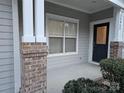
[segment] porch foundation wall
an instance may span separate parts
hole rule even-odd
[[[22,43],[21,54],[22,52],[22,73],[21,77],[22,81],[20,93],[47,93],[47,70],[46,72],[47,64],[47,48],[46,43]]]
[[[111,42],[110,47],[110,58],[124,58],[123,56],[124,44],[123,42]]]

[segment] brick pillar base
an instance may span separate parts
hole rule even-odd
[[[47,89],[46,91],[47,85],[46,83],[47,77],[46,78],[47,73],[46,69],[47,63],[47,48],[46,44],[40,43],[22,43],[22,82],[21,93],[47,93]]]
[[[122,42],[111,42],[110,49],[110,57],[113,58],[123,58],[123,56],[122,52],[124,48],[124,43]]]

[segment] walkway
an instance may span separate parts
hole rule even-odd
[[[99,77],[101,77],[100,67],[96,65],[92,64],[84,63],[86,64],[79,64],[70,66],[62,67],[63,68],[49,69],[48,72],[48,82],[47,80],[48,84],[47,82],[48,88],[48,93],[62,93],[62,90],[66,82],[70,81],[68,80],[76,79],[82,77],[93,79],[95,79]]]

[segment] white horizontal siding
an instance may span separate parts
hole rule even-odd
[[[0,0],[0,4],[7,6],[12,6],[12,0]]]
[[[15,83],[10,82],[12,83],[8,83],[0,85],[0,91],[4,91],[8,89],[9,89],[13,88],[14,84]],[[10,93],[9,91],[8,93]],[[0,93],[1,93],[2,92],[0,92]],[[4,93],[5,92],[3,92],[3,93]],[[13,93],[14,93],[14,92],[13,91]]]
[[[0,33],[12,33],[13,29],[12,27],[8,26],[0,26]]]
[[[10,89],[6,89],[0,92],[1,93],[14,93],[14,92],[13,88],[8,88]]]
[[[0,73],[0,79],[2,79],[2,81],[0,82],[0,84],[3,84],[3,83],[10,82],[11,79],[11,82],[13,82],[13,75],[14,75],[13,71],[5,71],[5,72],[2,72]],[[7,81],[5,82],[5,81]],[[9,78],[8,78],[9,77]]]
[[[11,58],[13,58],[13,52],[4,52],[0,53],[0,59]],[[11,51],[11,50],[10,49],[10,51]]]
[[[12,20],[8,19],[6,19],[0,18],[0,23],[1,21],[0,25],[8,26],[12,26]]]
[[[12,71],[14,69],[13,64],[9,64],[11,65],[7,65],[1,66],[0,72],[2,72],[0,73],[7,71]]]
[[[13,22],[12,17],[12,0],[0,0],[0,93],[14,93],[14,68],[13,53],[14,49],[13,51],[13,25],[12,20]]]
[[[13,45],[13,40],[5,39],[0,39],[0,46],[8,46]]]
[[[12,41],[13,37],[13,33],[4,33],[0,32],[0,39],[11,39]]]
[[[7,58],[9,59],[6,58],[4,59],[0,59],[0,66],[11,64],[13,64],[13,60],[14,62],[13,58]]]
[[[12,13],[7,12],[3,11],[0,11],[0,18],[7,19],[12,19]]]
[[[6,6],[0,3],[0,11],[10,12],[11,14],[12,10],[12,7],[10,6]]]
[[[0,46],[0,53],[3,52],[1,53],[6,52],[4,53],[8,52],[13,51],[13,46]]]

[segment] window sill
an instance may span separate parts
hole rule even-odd
[[[71,52],[69,53],[65,53],[53,54],[48,54],[48,58],[52,57],[56,57],[61,56],[59,57],[63,56],[67,56],[76,55],[79,53],[75,52]]]

